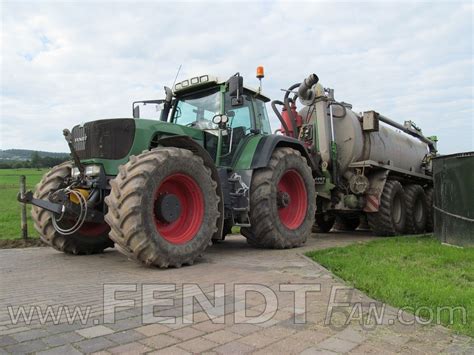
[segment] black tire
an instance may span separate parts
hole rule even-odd
[[[317,213],[315,217],[315,222],[320,232],[324,233],[328,233],[333,227],[335,223],[336,217],[336,216],[326,213]]]
[[[313,233],[321,232],[322,233],[328,233],[333,227],[335,223],[336,216],[332,214],[323,212],[323,202],[327,200],[320,198],[316,198],[316,206],[315,221],[312,229]]]
[[[392,180],[387,180],[382,193],[378,212],[367,213],[369,225],[374,233],[381,236],[391,236],[405,233],[406,217],[406,213],[405,194],[402,186],[398,181]]]
[[[315,211],[315,188],[311,170],[306,161],[302,156],[300,152],[291,148],[277,148],[273,153],[267,167],[254,171],[250,191],[250,228],[242,228],[242,234],[247,238],[249,243],[260,247],[280,249],[296,247],[305,243],[307,238],[311,233]],[[302,207],[303,203],[297,203],[299,198],[307,206]]]
[[[419,234],[424,232],[426,227],[427,215],[427,210],[426,197],[423,188],[419,185],[415,184],[411,184],[404,187],[405,194],[406,208],[406,232],[413,234]]]
[[[84,227],[74,234],[65,236],[57,232],[54,228],[52,222],[52,216],[50,212],[32,205],[32,216],[35,228],[38,232],[42,241],[59,251],[70,254],[88,254],[101,253],[105,249],[109,247],[113,247],[114,243],[108,238],[109,227],[105,225],[94,225],[97,233],[97,226],[99,234],[93,236],[87,235],[82,231]],[[72,165],[69,161],[52,168],[49,172],[45,174],[40,182],[36,187],[34,195],[35,198],[46,200],[50,193],[64,187],[64,179],[70,175]]]
[[[121,251],[146,265],[154,265],[162,268],[193,264],[196,258],[201,255],[210,243],[212,236],[216,233],[219,214],[218,208],[219,198],[216,191],[217,183],[211,178],[211,170],[205,166],[202,158],[185,149],[170,147],[162,147],[129,158],[129,162],[119,168],[119,175],[111,182],[112,190],[106,200],[109,210],[105,218],[111,227],[110,238],[119,245]],[[159,200],[167,189],[175,191],[169,195],[181,199],[177,214],[177,218],[168,223],[162,222],[157,211]],[[191,205],[197,200],[199,205]],[[175,186],[169,187],[171,182]]]
[[[222,235],[220,239],[213,238],[212,241],[213,243],[217,243],[222,242],[224,241],[227,235],[232,234],[232,229],[233,225],[231,223],[229,219],[225,220],[224,221]]]
[[[426,232],[433,232],[434,228],[434,211],[433,194],[434,190],[433,187],[429,187],[425,189],[426,204],[427,208],[426,209]]]
[[[370,228],[369,224],[368,223],[367,216],[366,214],[362,214],[360,217],[359,226],[357,227],[361,230],[369,230]]]
[[[232,229],[233,225],[230,219],[228,219],[224,221],[223,232],[223,236],[222,240],[224,239],[226,235],[231,234],[232,234]]]
[[[359,215],[349,216],[340,215],[336,217],[336,222],[334,227],[336,230],[343,231],[353,231],[357,229],[360,223],[360,219]]]

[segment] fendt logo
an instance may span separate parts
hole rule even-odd
[[[85,142],[87,139],[87,135],[85,135],[81,137],[74,138],[74,142],[76,143],[81,142]]]
[[[84,126],[77,126],[73,131],[73,141],[75,149],[81,151],[81,150],[85,150],[87,137]]]

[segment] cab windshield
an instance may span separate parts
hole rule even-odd
[[[172,122],[181,125],[197,128],[203,130],[216,130],[219,128],[212,121],[213,117],[223,112],[229,119],[227,127],[231,130],[238,128],[242,131],[244,135],[248,134],[254,125],[264,133],[271,134],[268,118],[265,107],[265,103],[261,100],[256,98],[254,99],[252,94],[246,91],[242,95],[242,105],[232,107],[231,98],[228,93],[222,94],[218,87],[213,89],[182,96],[178,99],[172,120]],[[257,122],[253,122],[255,115]]]
[[[210,91],[206,91],[186,96],[181,97],[178,102],[174,113],[173,122],[177,124],[203,129],[217,129],[216,125],[212,123],[212,118],[221,112],[221,95],[218,89]]]

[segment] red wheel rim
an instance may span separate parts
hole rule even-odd
[[[187,175],[180,173],[169,175],[164,181],[163,181],[157,190],[154,197],[154,203],[156,203],[159,197],[164,194],[172,194],[176,196],[179,201],[181,209],[179,217],[174,221],[170,223],[161,220],[154,214],[155,225],[159,233],[164,239],[173,244],[183,244],[193,239],[197,233],[203,221],[204,215],[204,198],[201,189],[194,179]]]
[[[304,181],[300,174],[295,170],[288,170],[282,176],[278,184],[278,194],[285,194],[288,198],[287,204],[283,206],[278,206],[279,217],[282,224],[289,229],[293,230],[298,228],[302,224],[305,219],[308,205],[307,198],[307,193]]]
[[[87,222],[83,224],[83,225],[79,230],[78,232],[82,235],[89,237],[96,237],[102,235],[108,231],[109,227],[106,223],[97,223]]]

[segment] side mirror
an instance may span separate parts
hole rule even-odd
[[[170,88],[165,86],[164,88],[165,92],[165,102],[170,103],[171,103],[173,94],[171,89]]]
[[[241,96],[243,93],[243,77],[241,77],[239,73],[236,73],[235,75],[229,78],[227,82],[229,87],[229,94],[231,98],[231,105],[234,106],[239,106],[243,104],[243,99]]]
[[[133,109],[133,118],[140,118],[140,108],[137,104],[137,106],[134,106]]]

